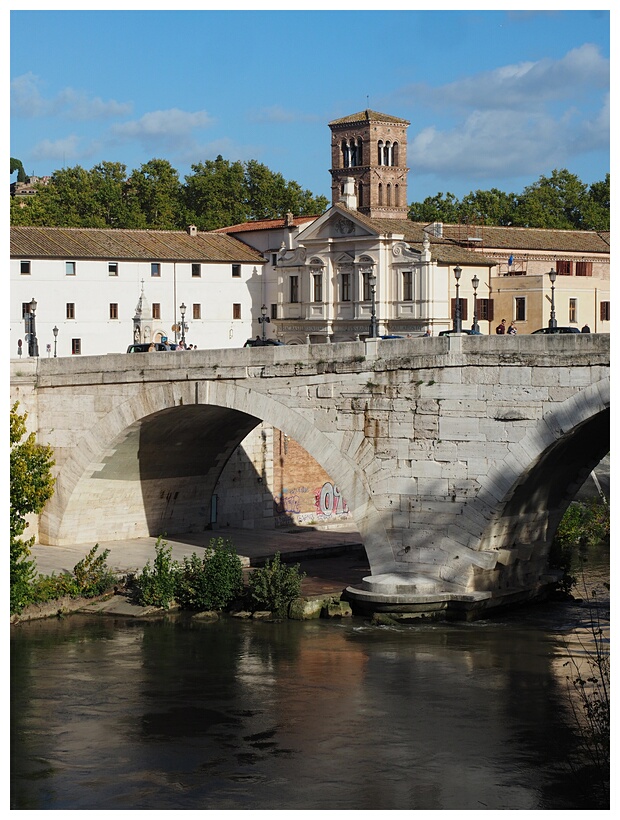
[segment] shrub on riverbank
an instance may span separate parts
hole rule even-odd
[[[301,583],[305,574],[299,572],[299,565],[291,566],[282,563],[279,553],[276,553],[272,560],[267,560],[264,567],[254,569],[249,578],[249,595],[257,608],[268,610],[278,617],[286,616],[291,602],[300,596]]]
[[[580,561],[586,560],[587,548],[596,544],[608,542],[610,535],[610,513],[608,504],[603,501],[592,499],[585,503],[574,502],[569,505],[557,529],[551,548],[549,560],[552,567],[562,570],[564,576],[558,583],[558,590],[564,594],[569,595],[576,583],[576,577],[573,573],[573,562],[576,550],[578,547]]]
[[[144,606],[155,606],[167,609],[174,602],[183,608],[197,611],[225,609],[241,596],[243,589],[243,574],[241,561],[232,544],[223,538],[211,539],[202,559],[194,553],[189,557],[185,557],[182,563],[173,560],[171,550],[160,535],[155,546],[156,554],[153,568],[147,563],[142,571],[133,581],[137,603]]]
[[[76,564],[72,573],[62,573],[58,575],[38,575],[29,585],[26,604],[41,604],[67,597],[76,598],[92,598],[102,594],[114,587],[118,580],[116,576],[108,567],[106,562],[110,550],[104,550],[100,555],[96,555],[100,545],[96,544],[83,559]]]

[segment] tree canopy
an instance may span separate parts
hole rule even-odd
[[[439,221],[449,223],[478,223],[484,225],[608,231],[610,227],[610,177],[609,172],[604,180],[588,186],[566,169],[553,171],[549,177],[542,176],[520,194],[502,192],[495,188],[488,191],[477,190],[468,194],[460,201],[451,193],[440,193],[421,202],[411,203],[408,217],[414,221],[430,222]]]
[[[88,170],[78,166],[55,171],[48,184],[38,186],[37,195],[25,200],[14,196],[11,201],[11,224],[69,227],[107,227],[137,229],[185,229],[188,224],[195,224],[200,230],[209,230],[251,220],[282,217],[290,210],[295,216],[320,214],[328,207],[328,200],[323,196],[316,196],[255,160],[231,162],[218,155],[215,160],[206,160],[192,166],[192,173],[181,183],[177,172],[167,160],[154,158],[129,174],[122,163],[103,162]]]

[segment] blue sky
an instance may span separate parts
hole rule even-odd
[[[229,161],[255,159],[315,193],[330,197],[330,121],[369,108],[408,120],[409,203],[448,190],[460,198],[472,190],[496,188],[517,193],[555,168],[566,168],[588,184],[603,179],[609,168],[610,17],[608,11],[571,11],[401,10],[398,6],[380,11],[302,10],[165,11],[139,10],[74,11],[32,10],[13,2],[10,11],[11,155],[21,160],[28,174],[43,175],[78,164],[88,169],[102,161],[123,162],[128,172],[153,158],[167,158],[183,178],[194,164],[221,155]]]

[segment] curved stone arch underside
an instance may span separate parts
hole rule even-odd
[[[336,431],[326,433],[316,429],[312,418],[263,393],[231,383],[217,382],[172,383],[146,386],[134,396],[122,402],[98,420],[74,447],[57,474],[56,492],[40,518],[39,529],[41,543],[64,545],[100,540],[110,540],[158,534],[154,523],[146,518],[137,522],[138,529],[132,530],[133,520],[118,535],[106,535],[105,505],[99,510],[92,509],[104,488],[110,493],[119,493],[116,499],[106,496],[105,503],[131,506],[128,494],[130,474],[124,480],[101,482],[115,470],[123,469],[123,449],[132,437],[139,437],[132,450],[134,464],[136,447],[148,452],[149,425],[157,420],[158,435],[177,436],[181,417],[197,433],[204,413],[224,410],[225,417],[216,418],[218,432],[223,436],[226,422],[235,422],[236,436],[221,447],[220,459],[208,483],[187,482],[182,493],[187,505],[197,504],[197,492],[211,492],[228,458],[249,432],[263,420],[298,442],[338,484],[346,498],[350,511],[363,539],[370,563],[380,564],[389,541],[383,524],[373,505],[365,468],[372,459],[369,445],[354,438],[347,439]],[[165,491],[157,486],[157,480],[162,480],[162,464],[151,458],[146,469],[141,465],[140,485],[152,483],[160,494]],[[201,515],[208,516],[206,497]]]
[[[511,445],[508,456],[482,480],[474,509],[488,521],[482,532],[479,550],[510,548],[526,544],[548,548],[563,514],[576,493],[595,467],[610,450],[610,379],[606,378],[585,388],[553,408],[517,443]]]

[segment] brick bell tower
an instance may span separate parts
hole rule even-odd
[[[370,110],[364,111],[330,122],[332,157],[332,205],[338,204],[343,198],[346,178],[353,178],[358,212],[370,217],[406,219],[408,210],[407,195],[407,129],[409,121]]]

